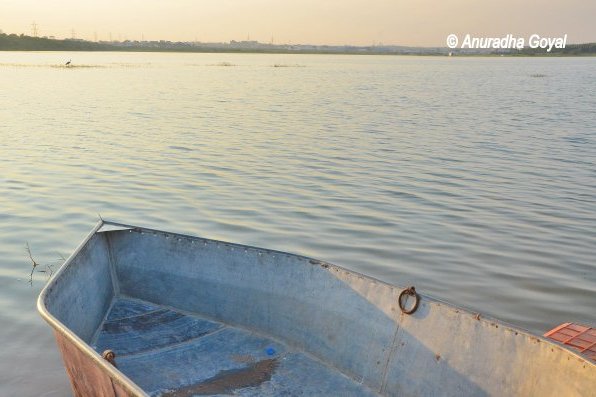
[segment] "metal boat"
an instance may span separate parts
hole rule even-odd
[[[550,340],[418,293],[414,288],[403,289],[329,263],[297,255],[105,221],[100,221],[44,288],[38,300],[38,310],[54,331],[75,396],[196,396],[201,395],[282,396],[589,396],[596,392],[596,366],[593,361]]]

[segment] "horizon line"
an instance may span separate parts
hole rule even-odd
[[[347,43],[341,44],[325,44],[295,43],[289,42],[285,43],[263,42],[256,40],[237,40],[233,39],[228,41],[211,41],[189,40],[180,40],[162,39],[150,40],[142,38],[141,40],[124,38],[100,40],[94,40],[85,38],[69,37],[64,37],[60,38],[52,35],[36,36],[23,33],[8,33],[0,30],[0,34],[10,36],[27,37],[35,39],[43,39],[61,41],[75,41],[93,43],[124,43],[128,42],[135,43],[158,43],[162,42],[169,43],[200,44],[220,44],[228,45],[234,43],[255,43],[260,45],[281,46],[301,46],[324,47],[352,47],[354,48],[397,47],[417,49],[440,49],[449,48],[446,44],[433,46],[425,46],[402,44],[388,44],[381,42],[374,42],[368,45],[351,44]],[[569,45],[583,45],[596,44],[596,39],[592,41],[574,43],[570,42]],[[501,36],[506,37],[507,35]]]

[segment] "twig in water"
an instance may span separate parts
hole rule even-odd
[[[32,256],[32,255],[28,241],[26,244],[26,250],[30,260],[31,260],[32,264],[31,272],[30,275],[29,279],[29,283],[32,287],[33,280],[33,277],[35,270],[39,265],[40,264],[36,262]]]
[[[42,264],[38,263],[33,257],[28,242],[26,244],[26,251],[31,262],[32,266],[28,282],[32,286],[34,278],[34,274],[36,270]],[[54,273],[54,266],[57,264],[60,265],[65,262],[66,258],[59,253],[60,259],[58,259],[56,264],[50,264],[46,264],[44,269],[36,271],[39,273],[45,273],[49,279]]]

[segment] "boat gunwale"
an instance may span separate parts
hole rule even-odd
[[[136,232],[145,232],[213,243],[244,249],[249,249],[268,254],[289,256],[308,261],[312,266],[321,266],[339,271],[343,271],[372,282],[381,284],[392,289],[402,289],[402,287],[380,280],[374,277],[321,260],[297,254],[265,248],[229,242],[190,235],[115,222],[101,219],[67,259],[61,267],[54,274],[42,290],[37,301],[37,308],[41,315],[55,330],[69,339],[82,351],[108,373],[109,377],[130,392],[138,396],[147,396],[149,395],[124,374],[101,357],[96,351],[50,313],[45,305],[45,299],[49,291],[63,272],[69,267],[74,259],[95,235],[102,232],[102,227],[109,225]],[[475,320],[491,326],[501,326],[504,330],[518,334],[537,341],[545,343],[566,353],[584,363],[596,368],[596,363],[574,351],[554,341],[498,319],[475,312],[463,306],[458,306],[426,294],[419,294],[421,303],[435,305],[442,305],[459,314],[464,314]],[[395,325],[399,327],[399,322]]]

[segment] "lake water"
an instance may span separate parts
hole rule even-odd
[[[0,396],[68,396],[71,391],[49,328],[36,313],[35,302],[46,276],[37,272],[32,287],[27,283],[31,266],[24,246],[28,243],[36,261],[55,265],[61,256],[68,256],[101,216],[106,219],[314,256],[402,286],[415,285],[417,290],[539,333],[567,321],[596,324],[596,58],[474,58],[363,56],[215,54],[42,53],[0,52]],[[71,57],[75,68],[59,67]]]

